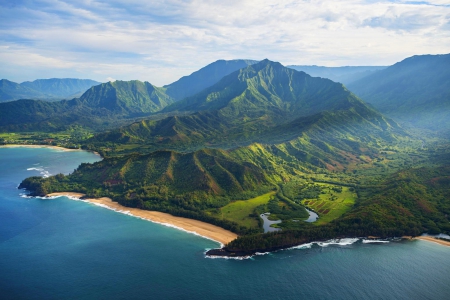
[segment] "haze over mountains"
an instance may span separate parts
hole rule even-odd
[[[450,129],[450,54],[443,55],[427,55],[415,56],[408,58],[389,67],[352,83],[348,85],[348,88],[365,101],[371,104],[383,113],[402,122],[423,128],[441,131]]]
[[[318,77],[327,78],[336,82],[342,83],[346,85],[365,77],[375,73],[377,71],[382,70],[386,68],[386,66],[354,66],[332,67],[328,67],[312,65],[313,66],[303,65],[289,65],[286,67],[301,71],[302,71],[314,77]]]
[[[0,102],[22,99],[41,99],[55,101],[63,99],[70,99],[81,96],[86,90],[95,85],[101,84],[99,82],[88,79],[77,79],[65,78],[63,79],[54,78],[50,79],[39,79],[31,82],[27,81],[19,84],[5,79],[0,80]]]

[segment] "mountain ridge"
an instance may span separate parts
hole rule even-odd
[[[193,95],[210,86],[216,83],[225,76],[237,70],[252,64],[257,63],[257,61],[244,59],[237,59],[235,60],[218,60],[196,71],[189,75],[181,77],[180,79],[170,84],[162,86],[164,87],[166,93],[177,101]]]

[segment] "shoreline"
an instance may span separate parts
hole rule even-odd
[[[40,145],[22,144],[8,144],[4,145],[0,145],[0,148],[21,148],[19,147],[26,148],[46,148],[63,151],[67,152],[78,151],[84,151],[91,152],[101,157],[101,156],[98,152],[94,151],[81,149],[77,148],[78,149],[67,148],[59,146],[47,145]]]
[[[237,234],[214,225],[197,220],[174,216],[167,213],[146,210],[135,208],[125,207],[109,198],[105,197],[94,199],[82,199],[86,194],[71,192],[60,192],[58,193],[52,193],[47,195],[47,197],[55,197],[66,196],[88,202],[92,204],[123,213],[149,221],[183,230],[183,231],[201,236],[208,239],[212,240],[221,244],[221,247],[226,244],[237,238]]]
[[[435,238],[431,236],[419,236],[414,238],[415,239],[417,239],[430,242],[437,243],[437,244],[445,246],[450,247],[450,242],[448,241],[443,240]]]

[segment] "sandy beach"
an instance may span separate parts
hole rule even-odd
[[[155,211],[142,210],[135,208],[125,207],[116,202],[113,202],[110,198],[102,197],[104,198],[92,199],[83,199],[89,202],[101,206],[106,206],[111,209],[118,211],[124,211],[128,212],[132,215],[138,217],[154,222],[168,224],[182,229],[189,232],[197,234],[220,243],[225,244],[237,238],[237,234],[214,225],[196,220],[180,217],[173,216],[169,214]],[[47,195],[48,197],[57,196],[67,196],[77,198],[81,198],[85,194],[69,192],[61,192],[59,193],[54,193]]]
[[[422,240],[436,243],[442,245],[446,246],[450,246],[450,242],[448,241],[443,240],[439,239],[429,236],[417,236],[419,237],[415,237],[415,239],[419,239]]]
[[[85,150],[77,149],[73,149],[65,148],[57,146],[45,145],[31,145],[15,144],[12,144],[8,145],[0,145],[0,148],[20,148],[18,147],[27,148],[49,148],[57,150],[68,151],[83,151]]]
[[[101,155],[97,152],[88,150],[79,149],[63,148],[65,147],[46,145],[32,145],[14,144],[10,144],[8,145],[0,145],[0,148],[17,148],[21,147],[26,148],[48,148],[63,151],[69,151],[67,152],[74,151],[89,151],[99,156]]]

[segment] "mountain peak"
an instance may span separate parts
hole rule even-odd
[[[240,69],[259,62],[252,60],[236,59],[234,60],[218,60],[198,70],[187,76],[185,76],[174,82],[168,85],[164,86],[167,94],[176,100],[181,100],[196,94],[220,81],[224,77]]]

